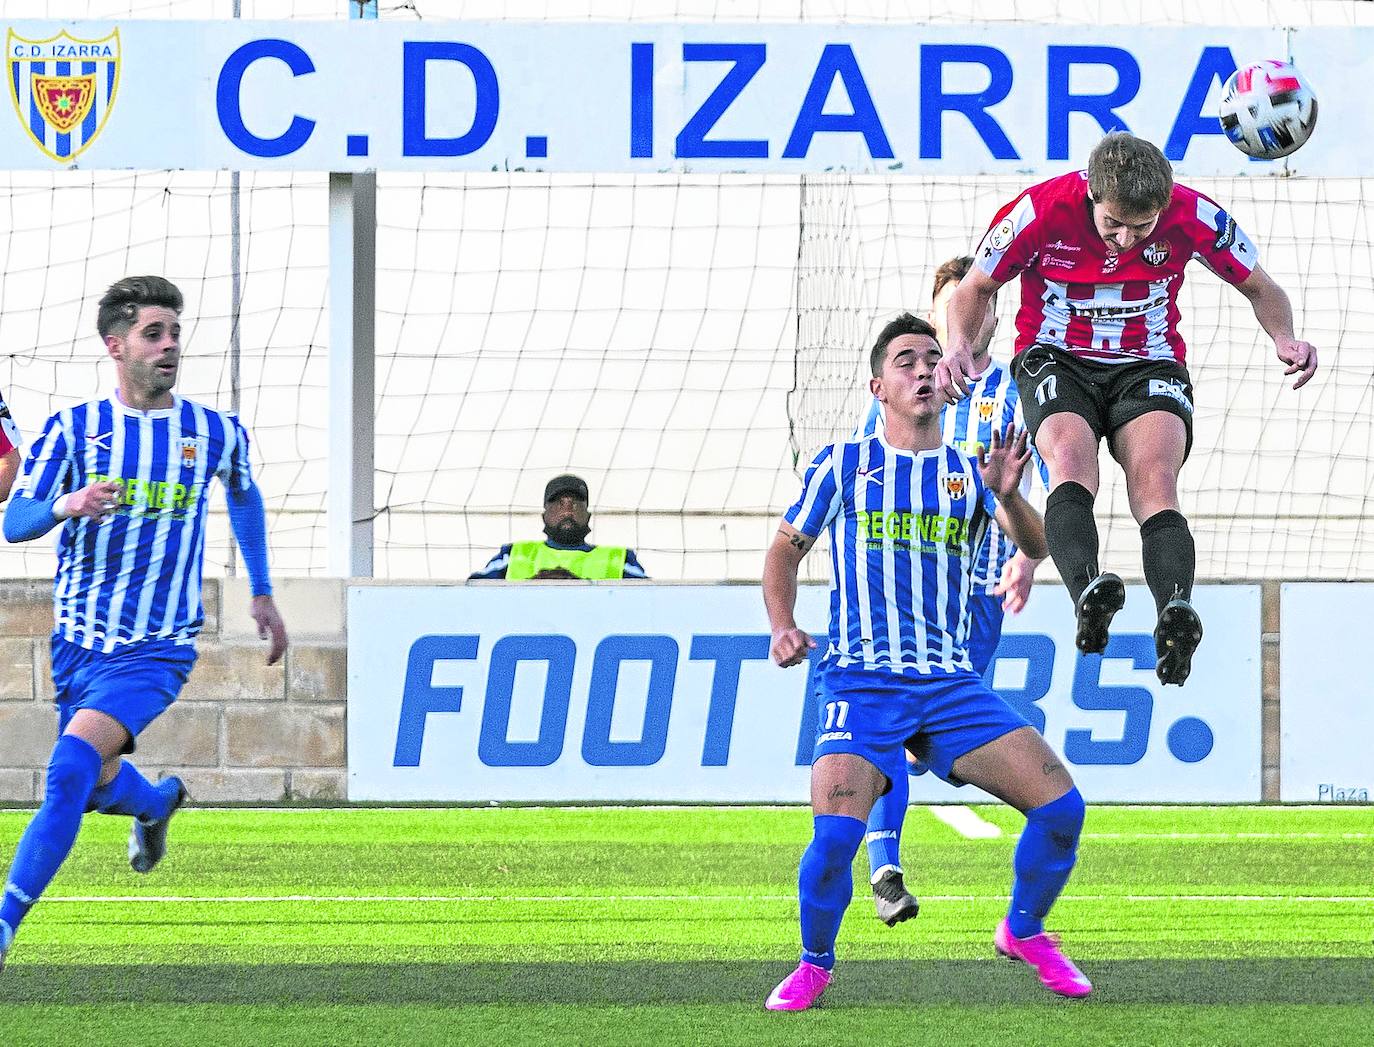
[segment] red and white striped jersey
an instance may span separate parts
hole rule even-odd
[[[1229,284],[1241,284],[1258,264],[1258,250],[1232,218],[1211,199],[1191,188],[1175,184],[1172,197],[1151,234],[1125,252],[1111,254],[1094,226],[1085,172],[1076,171],[1032,186],[998,212],[977,250],[975,263],[982,272],[1001,283],[1020,275],[1022,295],[1016,321],[1016,353],[1036,343],[1059,348],[1096,362],[1117,363],[1145,359],[1185,360],[1186,346],[1178,328],[1177,301],[1187,263],[1195,257]]]
[[[7,405],[4,400],[2,392],[0,395],[0,458],[22,445],[22,437]]]

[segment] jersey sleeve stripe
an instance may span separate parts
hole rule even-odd
[[[983,238],[975,254],[975,266],[985,274],[999,280],[1004,280],[1008,277],[1002,270],[1002,263],[1021,234],[1036,218],[1035,206],[1030,193],[1026,191],[1012,206],[1005,215],[995,221]],[[1023,251],[1025,245],[1018,245]]]
[[[249,447],[250,442],[248,434],[237,415],[225,415],[227,421],[226,434],[229,444],[226,450],[228,461],[227,470],[222,476],[222,481],[228,487],[238,490],[247,490],[253,483]]]
[[[1229,214],[1208,198],[1200,194],[1197,198],[1196,217],[1199,224],[1197,247],[1193,256],[1221,279],[1234,284],[1242,283],[1258,264],[1259,258],[1255,245]]]
[[[836,447],[832,445],[821,451],[808,469],[801,497],[798,502],[787,511],[784,518],[801,532],[813,538],[817,537],[838,511],[839,501],[839,489],[835,477]]]
[[[72,419],[71,410],[65,410],[49,418],[42,434],[32,447],[25,469],[24,495],[42,501],[50,501],[63,491],[70,467],[69,452],[70,442],[68,434]]]

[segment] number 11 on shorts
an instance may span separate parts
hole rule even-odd
[[[834,701],[825,704],[826,718],[823,730],[827,731],[844,729],[846,722],[850,703],[846,701]]]

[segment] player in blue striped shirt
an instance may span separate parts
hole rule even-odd
[[[815,1004],[830,981],[839,924],[852,896],[851,863],[865,835],[865,822],[876,799],[905,771],[904,746],[910,743],[933,772],[954,784],[973,783],[1022,811],[1028,819],[1015,851],[1011,907],[993,936],[997,950],[1032,965],[1045,985],[1063,996],[1087,996],[1092,986],[1042,926],[1073,866],[1085,807],[1068,771],[1039,734],[974,674],[968,652],[968,600],[982,534],[994,512],[1003,529],[1031,556],[1045,555],[1043,523],[1018,490],[1029,455],[1025,434],[998,433],[976,459],[944,443],[933,375],[942,352],[930,324],[905,313],[883,329],[871,353],[872,391],[886,409],[883,431],[821,450],[808,471],[800,499],[786,512],[765,560],[763,590],[772,633],[771,656],[782,667],[804,663],[816,642],[795,624],[798,565],[823,531],[829,532],[833,573],[830,632],[826,654],[816,674],[818,724],[812,771],[813,838],[799,865],[802,961],[766,1000],[769,1010],[803,1010]]]
[[[978,553],[968,605],[971,617],[968,641],[972,669],[985,677],[1000,641],[1005,612],[1019,613],[1029,596],[1038,563],[1020,551],[993,519]],[[943,440],[971,455],[990,445],[992,433],[1004,431],[1009,424],[1023,429],[1018,390],[1008,368],[992,358],[990,348],[997,325],[994,307],[989,308],[974,340],[973,377],[969,397],[942,410],[941,423]],[[890,791],[878,799],[870,815],[866,840],[870,863],[870,880],[877,917],[892,927],[919,914],[919,903],[905,886],[899,852],[901,832],[910,797],[909,781],[898,775]],[[972,256],[956,256],[941,264],[935,271],[930,320],[943,346],[947,302],[974,264]],[[882,406],[875,397],[856,436],[866,436],[876,432],[883,422]],[[1028,496],[1033,472],[1038,473],[1042,486],[1049,486],[1044,464],[1032,450],[1032,465],[1023,476],[1021,493]],[[911,773],[924,773],[925,767],[913,761]]]
[[[147,872],[165,855],[168,821],[187,798],[183,783],[173,776],[153,785],[122,755],[134,752],[136,737],[175,700],[196,659],[194,641],[204,621],[201,586],[209,486],[217,476],[225,487],[230,519],[249,573],[252,595],[251,614],[269,645],[268,665],[279,661],[288,645],[285,628],[271,596],[263,502],[249,469],[248,436],[236,417],[173,395],[180,359],[182,294],[161,277],[130,277],[113,284],[100,301],[96,325],[118,372],[116,396],[61,410],[47,421],[26,462],[22,489],[5,509],[4,534],[9,541],[32,540],[61,525],[54,596],[52,669],[60,732],[48,765],[44,801],[20,839],[0,903],[0,967],[22,920],[66,859],[86,810],[133,817],[128,854],[134,871]]]

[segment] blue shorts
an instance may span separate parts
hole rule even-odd
[[[992,661],[1000,641],[1005,613],[1002,607],[1001,597],[974,592],[969,598],[970,618],[970,628],[968,640],[968,652],[974,672],[981,677],[985,674]]]
[[[135,748],[134,739],[174,701],[187,679],[196,660],[194,644],[167,639],[150,640],[119,647],[110,653],[90,650],[54,635],[51,643],[53,680],[59,717],[59,733],[63,732],[78,709],[95,709],[115,719],[129,732],[131,739],[123,751],[130,754]]]
[[[938,776],[956,787],[966,784],[952,775],[952,765],[958,758],[1014,730],[1030,725],[972,671],[959,671],[929,675],[826,665],[816,672],[818,729],[813,761],[831,753],[851,753],[865,758],[890,778],[907,773],[904,751],[908,746]]]

